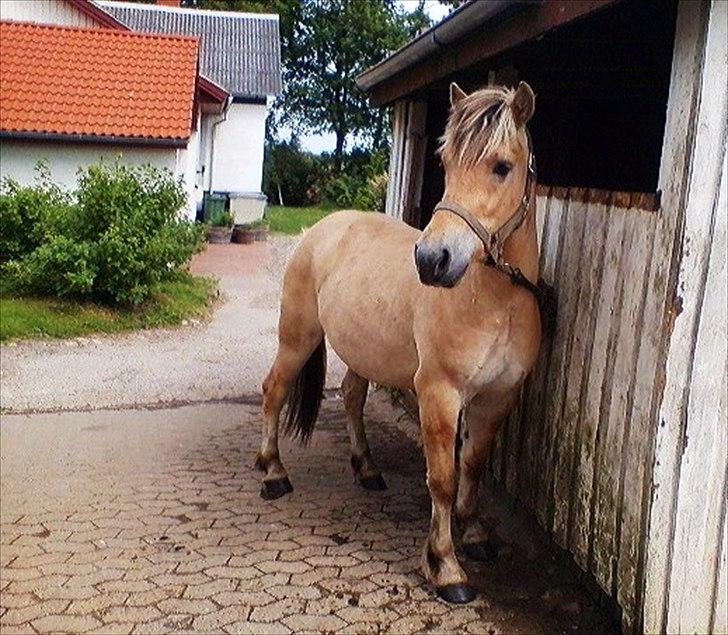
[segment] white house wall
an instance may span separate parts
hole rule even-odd
[[[202,138],[201,120],[198,114],[197,126],[191,135],[187,147],[183,148],[177,150],[177,158],[175,172],[178,176],[182,177],[189,202],[189,213],[191,218],[195,218],[197,207],[201,206],[203,197],[202,180],[202,175],[200,169],[201,142]]]
[[[200,126],[200,144],[198,156],[198,170],[200,177],[200,185],[203,191],[210,191],[210,173],[212,145],[211,142],[213,126],[215,122],[220,120],[222,116],[217,114],[203,113],[201,117]]]
[[[161,169],[166,168],[176,175],[185,178],[185,187],[189,196],[193,190],[188,181],[190,170],[194,174],[194,167],[189,169],[188,165],[196,166],[196,150],[134,146],[115,146],[96,144],[58,143],[4,139],[0,141],[0,178],[9,177],[25,185],[34,184],[37,174],[35,167],[39,161],[45,161],[50,169],[51,177],[58,184],[68,189],[75,188],[78,170],[103,160],[111,163],[118,160],[127,165],[139,165],[148,164]],[[194,219],[196,204],[192,195],[185,214]]]
[[[99,27],[97,20],[80,11],[64,0],[0,0],[0,19],[79,27]]]
[[[213,155],[211,170],[211,190],[218,192],[245,193],[261,193],[265,127],[267,108],[265,104],[232,103],[229,108],[226,119],[214,128]]]

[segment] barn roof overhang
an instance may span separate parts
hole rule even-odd
[[[527,41],[537,38],[553,29],[586,16],[622,0],[557,0],[530,2],[514,0],[494,0],[487,2],[475,0],[460,7],[439,23],[419,35],[379,63],[369,68],[357,78],[357,85],[369,94],[374,105],[385,105],[424,88],[459,71]]]

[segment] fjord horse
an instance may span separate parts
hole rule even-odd
[[[279,348],[273,365],[263,384],[263,440],[256,465],[265,472],[261,497],[275,498],[293,490],[278,452],[279,417],[284,401],[289,400],[287,429],[306,441],[312,432],[325,384],[325,338],[349,368],[342,385],[356,477],[368,490],[387,487],[371,456],[364,429],[362,413],[369,382],[416,391],[432,506],[431,524],[422,559],[424,574],[445,601],[464,603],[476,597],[455,555],[452,533],[455,529],[467,556],[481,559],[487,556],[487,533],[477,514],[477,493],[489,443],[516,401],[521,384],[535,362],[541,339],[539,309],[533,289],[538,275],[533,159],[526,124],[534,112],[534,94],[524,82],[517,88],[489,87],[467,95],[454,83],[450,89],[451,110],[439,150],[445,171],[445,194],[423,232],[382,214],[344,211],[330,215],[313,226],[300,241],[285,272],[279,326]]]

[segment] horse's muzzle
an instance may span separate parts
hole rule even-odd
[[[415,245],[414,256],[420,281],[425,285],[451,288],[457,284],[462,277],[468,264],[468,260],[456,259],[448,248],[441,246],[431,246],[425,243]]]

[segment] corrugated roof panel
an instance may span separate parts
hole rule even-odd
[[[279,23],[277,17],[254,14],[186,9],[116,2],[97,2],[99,6],[133,30],[199,36],[201,40],[201,73],[228,90],[234,97],[261,98],[279,93],[281,85]]]

